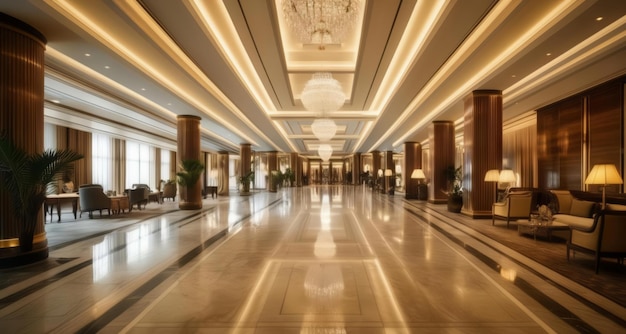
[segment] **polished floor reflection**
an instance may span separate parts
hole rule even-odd
[[[145,210],[116,217],[46,224],[51,246],[50,259],[44,263],[2,271],[0,298],[0,328],[7,333],[85,332],[168,333],[191,332],[216,333],[407,333],[426,332],[485,333],[592,332],[609,333],[624,332],[625,310],[495,242],[461,226],[439,206],[376,193],[362,186],[312,186],[282,189],[276,193],[261,192],[248,196],[234,195],[205,200],[204,209],[196,211],[177,211],[176,203],[152,204]]]

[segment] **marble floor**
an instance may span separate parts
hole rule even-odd
[[[445,206],[405,200],[401,195],[392,196],[376,193],[362,186],[310,186],[282,189],[275,193],[259,192],[246,197],[237,194],[204,200],[203,210],[179,211],[175,202],[152,203],[144,210],[108,217],[74,220],[70,213],[63,213],[62,222],[48,222],[46,226],[50,248],[50,259],[37,264],[0,270],[0,333],[403,333],[625,333],[626,309],[459,223],[444,213]]]

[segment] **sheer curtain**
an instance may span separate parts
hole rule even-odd
[[[93,183],[102,185],[104,191],[115,190],[116,186],[113,177],[113,138],[104,134],[92,133],[92,179]]]
[[[131,188],[133,184],[146,184],[151,188],[156,188],[155,181],[155,150],[148,145],[130,141],[126,141],[126,188]]]

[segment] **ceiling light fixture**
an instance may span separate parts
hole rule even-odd
[[[301,100],[305,108],[310,111],[328,112],[338,110],[345,102],[345,95],[340,83],[332,77],[332,74],[327,72],[321,72],[317,73],[314,73],[311,79],[306,83],[301,95]]]
[[[326,112],[337,111],[345,102],[345,95],[339,82],[332,77],[331,73],[325,72],[312,74],[314,75],[306,84],[301,95],[301,100],[305,108],[310,111],[315,111],[321,113],[322,118],[314,120],[311,126],[312,133],[321,141],[328,141],[336,134],[337,126],[333,120],[324,117]]]
[[[328,144],[320,144],[318,147],[318,153],[321,159],[325,162],[329,160],[332,155],[333,151],[332,147]]]
[[[348,30],[353,26],[358,16],[359,0],[282,0],[283,13],[288,24],[301,42],[307,44],[320,44],[319,48],[323,50],[325,44],[337,43],[341,43]]]

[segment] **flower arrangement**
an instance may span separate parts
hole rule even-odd
[[[538,218],[539,218],[541,222],[545,222],[550,223],[552,220],[552,210],[546,205],[540,205],[538,208]]]

